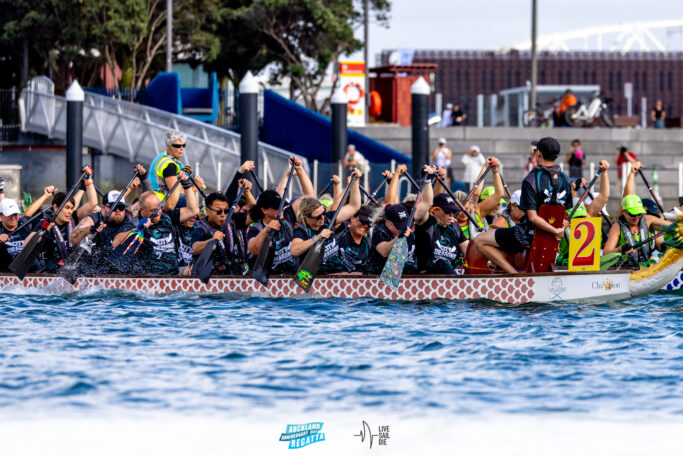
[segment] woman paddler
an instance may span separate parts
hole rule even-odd
[[[277,216],[280,203],[285,194],[289,168],[283,175],[275,190],[265,190],[259,196],[255,204],[249,211],[250,218],[254,221],[247,231],[247,237],[248,249],[252,256],[252,262],[256,259],[269,232],[277,231],[273,239],[274,245],[274,257],[270,273],[275,275],[294,274],[298,267],[298,260],[292,256],[289,248],[293,237],[294,229],[296,225],[296,217],[302,198],[297,199],[289,204],[285,203],[284,209],[278,221]],[[294,173],[299,181],[305,196],[315,195],[315,191],[303,167],[301,158],[289,157],[294,161],[295,169]]]
[[[305,197],[301,199],[297,220],[299,224],[294,233],[294,238],[291,243],[290,250],[292,256],[303,259],[308,250],[312,247],[319,238],[329,239],[324,244],[324,256],[319,271],[322,275],[341,272],[345,270],[339,254],[339,245],[333,231],[327,228],[334,214],[334,210],[329,211],[314,197]],[[354,216],[361,206],[361,197],[359,187],[359,179],[361,175],[360,170],[354,169],[349,177],[356,176],[351,185],[349,196],[349,202],[340,208],[333,230],[339,229],[342,223]],[[345,202],[336,200],[331,207],[335,208]]]

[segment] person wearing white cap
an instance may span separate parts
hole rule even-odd
[[[4,272],[9,271],[9,266],[15,257],[22,251],[25,238],[30,234],[31,230],[29,225],[16,232],[15,231],[19,226],[20,221],[22,223],[27,219],[24,217],[20,217],[20,210],[15,200],[6,198],[0,201],[0,271]]]
[[[462,157],[461,161],[465,166],[463,181],[467,186],[468,191],[472,189],[473,184],[479,175],[483,166],[487,162],[477,145],[472,145],[466,154]]]
[[[452,155],[452,151],[446,146],[447,142],[445,138],[441,137],[438,141],[438,147],[433,151],[432,158],[432,163],[437,167],[446,169],[446,182],[449,187],[453,179],[452,172],[451,163]]]
[[[492,225],[496,228],[509,228],[514,226],[521,221],[525,214],[519,207],[521,196],[521,190],[516,190],[511,196],[508,206],[502,212],[502,214],[495,219]]]

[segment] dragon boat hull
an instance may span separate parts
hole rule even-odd
[[[657,280],[634,281],[630,271],[608,271],[584,273],[562,272],[540,274],[435,276],[407,276],[401,279],[398,289],[394,290],[386,285],[376,276],[345,275],[321,277],[316,279],[309,294],[304,294],[291,277],[272,277],[265,288],[251,277],[216,276],[206,285],[194,277],[178,276],[91,276],[79,278],[73,286],[57,275],[29,275],[23,281],[10,274],[0,274],[0,289],[10,293],[17,287],[30,290],[45,289],[49,291],[62,292],[89,289],[108,289],[155,294],[178,292],[284,297],[320,296],[334,298],[355,298],[368,297],[391,300],[409,300],[414,301],[486,299],[502,303],[517,304],[532,302],[607,302],[639,296],[659,290],[680,272],[680,268],[675,272],[668,271],[670,278],[658,274]]]

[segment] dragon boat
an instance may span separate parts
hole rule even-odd
[[[28,290],[46,289],[50,291],[61,292],[89,289],[108,289],[155,294],[179,292],[296,298],[301,297],[357,298],[368,297],[391,300],[431,301],[436,300],[468,300],[485,299],[508,304],[561,302],[601,303],[644,296],[662,289],[679,290],[683,284],[683,218],[665,229],[673,237],[665,242],[669,247],[659,262],[645,269],[634,271],[626,270],[586,272],[561,271],[513,274],[411,275],[402,277],[397,289],[390,288],[377,276],[347,275],[321,276],[315,280],[308,294],[304,294],[292,276],[273,276],[265,287],[249,276],[213,276],[207,284],[192,276],[87,276],[79,278],[73,286],[58,275],[29,274],[22,280],[10,274],[0,274],[0,289],[10,293],[18,287]]]

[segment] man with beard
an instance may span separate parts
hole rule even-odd
[[[146,192],[140,195],[139,201],[140,207],[139,213],[140,221],[138,228],[141,232],[143,240],[136,253],[127,253],[134,256],[128,267],[126,272],[137,274],[178,275],[179,261],[176,246],[174,225],[179,225],[197,216],[199,211],[192,187],[192,183],[184,172],[180,172],[179,176],[186,197],[187,207],[158,211],[153,219],[148,219],[162,202],[154,192]],[[112,246],[115,250],[136,228],[136,224],[128,221],[114,238]],[[179,193],[180,186],[174,191]]]

